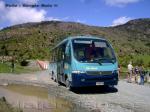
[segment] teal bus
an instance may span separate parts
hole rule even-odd
[[[97,86],[102,85],[109,85],[113,86],[118,84],[118,64],[114,51],[112,47],[107,40],[99,37],[89,36],[75,36],[73,37],[69,37],[65,39],[57,45],[51,50],[51,60],[49,65],[49,69],[50,73],[52,79],[59,83],[61,83],[65,84],[68,89],[70,89],[74,87]]]

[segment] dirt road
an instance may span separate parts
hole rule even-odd
[[[67,90],[64,86],[57,86],[57,84],[51,80],[49,75],[47,71],[40,71],[42,72],[38,72],[31,74],[14,75],[10,74],[0,74],[0,84],[3,85],[7,85],[7,83],[14,83],[25,84],[38,85],[43,86],[48,88],[50,96],[51,94],[62,97],[71,101],[76,104],[87,108],[91,111],[96,112],[150,112],[150,86],[148,85],[144,85],[144,86],[131,83],[127,83],[127,82],[123,80],[119,81],[119,85],[114,88],[109,87],[109,88],[104,87],[100,87],[82,88],[77,90],[77,89],[71,92]]]

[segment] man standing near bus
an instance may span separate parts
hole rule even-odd
[[[128,78],[128,82],[131,82],[133,69],[132,63],[131,61],[128,65],[128,71],[129,75]]]
[[[144,68],[141,64],[139,68],[140,80],[140,85],[144,85]]]

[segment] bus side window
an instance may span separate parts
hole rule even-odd
[[[56,61],[59,62],[59,49],[57,47],[56,52]]]
[[[56,62],[57,60],[56,55],[57,57],[57,52],[53,52],[53,62]]]
[[[71,63],[71,52],[70,45],[68,45],[67,47],[66,45],[65,57],[65,61],[69,63]]]
[[[62,47],[62,59],[64,62],[65,58],[65,54],[66,42]]]
[[[105,48],[104,52],[104,56],[107,58],[109,58],[111,56],[111,52],[110,49],[106,48]]]
[[[50,62],[54,62],[54,58],[53,60],[54,56],[54,53],[51,54]]]
[[[62,59],[62,48],[58,48],[58,61],[59,63]]]

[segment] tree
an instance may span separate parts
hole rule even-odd
[[[6,45],[5,44],[1,47],[2,53],[3,56],[8,56],[8,51]]]
[[[141,59],[138,59],[134,62],[136,63],[134,64],[139,66],[144,64],[144,62],[142,58],[139,58]]]
[[[148,63],[148,67],[150,67],[150,60]]]

